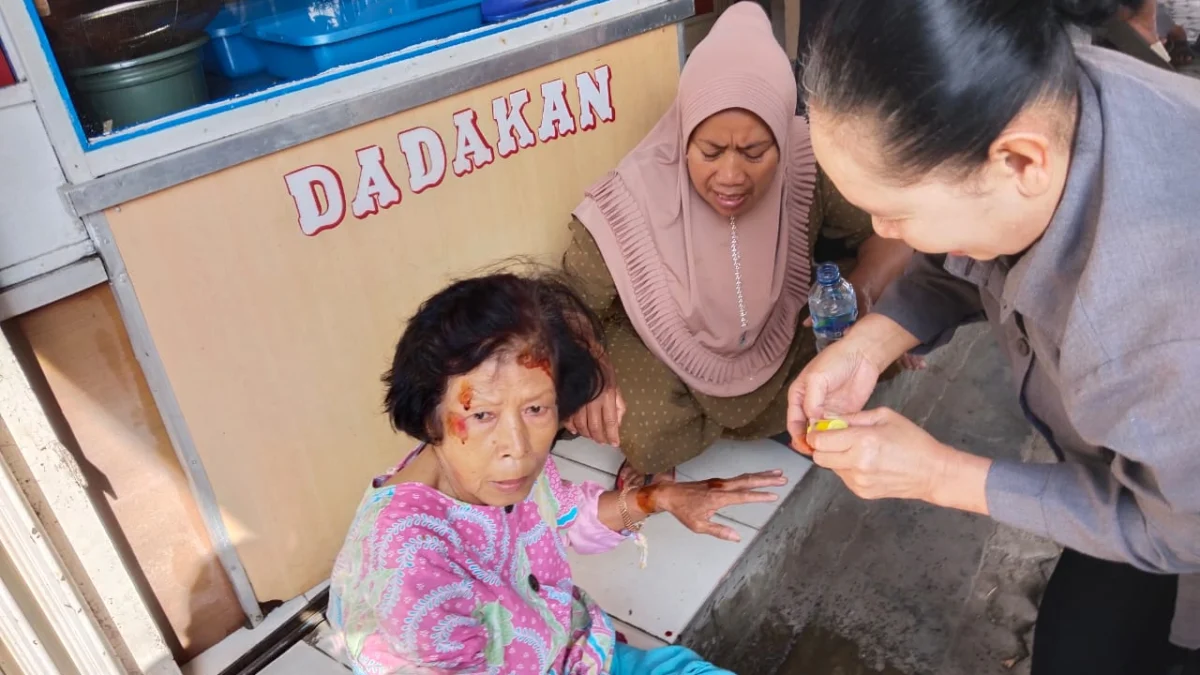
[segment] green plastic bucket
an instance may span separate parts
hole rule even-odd
[[[167,115],[208,102],[208,92],[201,60],[201,50],[209,37],[204,36],[187,44],[154,54],[122,62],[74,70],[69,73],[77,99],[80,115],[90,134],[103,133]]]

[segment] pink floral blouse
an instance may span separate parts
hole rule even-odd
[[[527,500],[509,509],[465,504],[422,484],[383,486],[395,472],[376,478],[359,507],[333,571],[328,617],[342,634],[355,673],[370,675],[447,672],[460,673],[598,674],[610,671],[616,634],[608,617],[572,580],[565,544],[586,555],[612,549],[626,537],[597,520],[598,498],[605,488],[593,483],[574,484],[563,480],[551,458]]]

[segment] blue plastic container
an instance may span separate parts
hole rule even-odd
[[[244,77],[263,72],[266,67],[259,55],[256,46],[243,35],[244,24],[237,16],[223,8],[206,29],[210,39],[204,50],[203,58],[205,69],[209,72],[220,74],[232,79]]]
[[[330,69],[375,58],[417,44],[474,29],[482,25],[480,0],[380,0],[373,2],[344,2],[329,6],[331,11],[317,12],[306,9],[259,20],[247,25],[243,33],[253,40],[268,71],[278,77],[291,80],[309,77]]]
[[[497,23],[514,19],[555,6],[566,4],[573,0],[482,0],[481,8],[484,21],[488,23]]]

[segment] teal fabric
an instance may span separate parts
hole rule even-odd
[[[680,646],[671,646],[645,651],[617,643],[611,675],[734,675],[729,671],[724,670],[704,661],[696,654],[690,650]]]

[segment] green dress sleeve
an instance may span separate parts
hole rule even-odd
[[[814,222],[818,229],[818,240],[833,244],[846,253],[853,252],[874,234],[871,218],[867,213],[850,204],[838,191],[836,187],[824,172],[818,169],[818,178],[814,203]],[[816,206],[821,211],[815,211]]]
[[[602,321],[611,318],[618,296],[616,287],[603,256],[591,234],[579,220],[573,218],[569,226],[572,236],[572,240],[563,257],[562,267],[569,283],[585,303]]]

